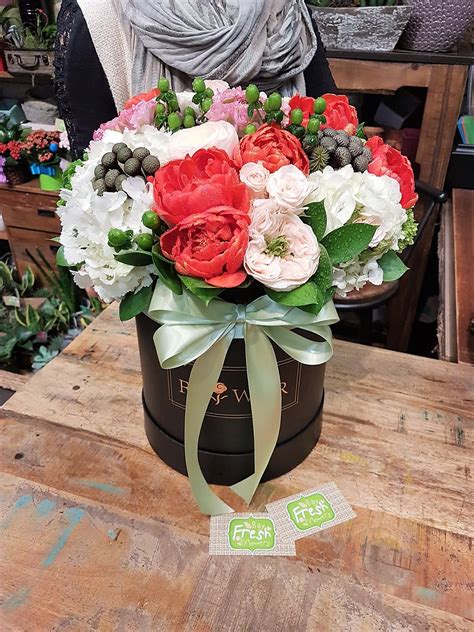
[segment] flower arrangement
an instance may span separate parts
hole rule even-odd
[[[157,277],[175,292],[189,291],[208,302],[229,289],[256,284],[275,301],[317,313],[336,293],[343,296],[369,282],[377,284],[400,277],[406,269],[398,255],[413,239],[416,228],[411,209],[417,200],[413,173],[408,160],[376,136],[366,143],[361,134],[356,112],[345,96],[327,94],[318,99],[295,95],[289,100],[276,93],[266,96],[254,86],[232,88],[223,82],[194,80],[193,92],[175,94],[165,78],[161,80],[158,88],[132,98],[120,114],[95,132],[87,157],[76,169],[68,188],[61,191],[62,205],[58,211],[62,224],[61,242],[67,262],[78,267],[73,275],[80,286],[92,285],[104,301],[123,300],[122,315],[133,316],[150,298],[152,285]],[[35,132],[25,142],[40,162],[51,159],[47,135]]]
[[[281,375],[274,350],[274,344],[301,365],[324,365],[332,355],[330,325],[338,321],[332,299],[368,284],[398,279],[407,269],[398,255],[414,238],[416,231],[412,208],[416,201],[413,173],[407,159],[375,137],[368,143],[362,136],[356,113],[346,97],[327,94],[319,98],[261,93],[257,86],[231,87],[223,82],[194,79],[192,92],[174,93],[163,77],[157,88],[132,98],[116,118],[98,128],[84,158],[69,167],[58,209],[62,227],[58,263],[71,265],[78,286],[93,287],[104,303],[119,299],[121,320],[137,317],[145,385],[144,406],[148,437],[158,431],[156,450],[167,463],[188,474],[192,490],[202,512],[215,514],[232,511],[208,486],[198,458],[198,442],[209,404],[223,373],[225,357],[235,338],[244,338],[247,376],[254,445],[254,469],[250,472],[237,454],[239,482],[231,488],[249,503],[270,462],[278,441],[282,408]],[[183,427],[181,460],[175,461],[177,439],[167,451],[168,434],[150,414],[146,383],[156,385],[162,376],[178,368],[186,373],[186,404],[182,413],[173,408],[173,437]],[[299,419],[300,428],[311,429],[311,438],[287,462],[293,465],[273,469],[280,474],[302,461],[320,436],[314,426],[321,420],[323,371],[306,378],[316,388],[310,406],[313,419]],[[221,464],[207,472],[227,471],[226,454],[211,450]],[[148,351],[152,338],[163,372]],[[292,451],[293,440],[286,440],[277,453]],[[249,433],[248,425],[235,432]],[[292,409],[292,422],[299,415]],[[301,433],[294,440],[301,446]]]

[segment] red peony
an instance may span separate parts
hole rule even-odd
[[[247,276],[243,268],[243,261],[248,242],[248,226],[251,218],[247,212],[228,206],[218,206],[186,217],[170,230],[162,235],[160,241],[163,254],[175,263],[177,272],[184,275],[201,278],[215,287],[231,288],[240,285]]]
[[[300,141],[290,133],[275,126],[264,124],[255,133],[245,136],[240,142],[240,148],[242,164],[250,162],[260,162],[272,173],[276,171],[281,167],[287,165],[292,164],[299,168],[305,175],[309,175],[309,160],[302,148]]]
[[[158,88],[154,88],[149,91],[140,93],[130,98],[124,105],[124,109],[128,109],[142,101],[149,101],[156,98],[160,94],[160,90]]]
[[[369,172],[378,176],[387,175],[397,180],[400,186],[402,196],[401,201],[403,208],[408,209],[414,206],[418,199],[418,195],[415,191],[415,183],[413,170],[407,157],[403,156],[398,150],[383,142],[381,138],[377,136],[373,136],[367,141],[366,146],[372,151],[372,160],[367,168]]]
[[[212,207],[225,206],[234,208],[247,213],[250,205],[249,193],[245,185],[241,183],[237,169],[234,163],[222,149],[200,149],[191,157],[172,161],[157,171],[154,177],[149,179],[154,184],[155,211],[169,226],[173,226],[189,215],[205,211]]]
[[[302,110],[304,116],[303,120],[302,125],[306,127],[310,116],[314,113],[314,105],[315,99],[311,97],[303,96],[296,94],[290,99],[289,103],[290,109],[296,109],[298,108]]]
[[[357,110],[349,104],[348,97],[343,95],[325,94],[323,96],[326,102],[327,107],[324,113],[327,122],[321,126],[323,129],[328,127],[338,130],[343,130],[352,136],[356,133],[358,122]]]

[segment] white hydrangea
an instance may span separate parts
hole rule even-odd
[[[333,283],[336,288],[336,294],[344,298],[349,293],[355,290],[360,290],[369,282],[375,285],[381,285],[383,281],[383,271],[375,259],[371,260],[363,264],[358,260],[339,265],[338,267],[333,268]]]
[[[313,190],[306,199],[304,203],[324,201],[327,218],[326,234],[344,225],[350,221],[367,223],[376,225],[377,229],[369,247],[375,247],[383,241],[387,242],[386,251],[390,248],[397,249],[398,241],[403,235],[402,228],[407,218],[406,212],[400,204],[401,198],[399,183],[394,179],[386,175],[377,176],[368,172],[360,173],[355,173],[350,164],[341,169],[335,170],[329,166],[323,170],[311,174],[308,179],[313,185]]]
[[[65,258],[71,264],[82,264],[80,270],[74,273],[75,280],[80,287],[94,287],[101,299],[107,302],[122,298],[127,292],[136,291],[152,283],[151,273],[154,267],[134,267],[115,261],[114,250],[108,246],[108,233],[111,228],[130,229],[136,234],[150,232],[141,222],[142,214],[152,206],[153,196],[150,184],[146,184],[142,178],[129,178],[123,185],[125,191],[105,193],[99,197],[92,187],[93,172],[102,154],[110,149],[107,144],[98,141],[91,144],[90,159],[82,166],[78,167],[72,179],[73,191],[61,190],[61,197],[67,204],[57,209],[62,225],[60,242],[64,247]],[[101,150],[97,151],[98,145],[102,145]]]

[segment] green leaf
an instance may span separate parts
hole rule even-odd
[[[207,305],[223,291],[223,288],[217,288],[205,282],[204,280],[192,277],[182,275],[178,275],[185,287],[199,298]]]
[[[127,250],[114,255],[115,259],[120,262],[132,266],[145,266],[153,264],[152,254],[151,252],[140,250]]]
[[[390,250],[382,256],[377,262],[382,269],[384,274],[383,278],[384,282],[389,282],[397,280],[409,269],[400,258],[393,250]]]
[[[56,264],[59,266],[66,267],[70,267],[70,266],[65,257],[64,252],[64,246],[61,245],[58,250],[56,254]]]
[[[123,322],[131,319],[142,312],[147,311],[150,303],[153,291],[153,286],[149,286],[143,288],[136,293],[130,292],[121,300],[119,311],[120,318]]]
[[[275,301],[281,304],[294,307],[306,306],[321,302],[323,299],[323,292],[314,282],[309,281],[297,288],[288,292],[278,292],[265,287],[267,295]]]
[[[328,288],[332,286],[333,278],[333,269],[332,264],[326,249],[321,243],[320,246],[320,258],[318,268],[316,272],[312,278],[312,280],[320,289],[324,291]]]
[[[355,257],[367,248],[373,237],[377,227],[372,225],[360,223],[341,226],[325,236],[321,243],[324,245],[333,264],[343,263]]]
[[[362,139],[366,139],[366,136],[364,132],[365,124],[366,123],[362,122],[358,125],[356,132],[356,136]]]
[[[309,223],[318,241],[321,241],[323,238],[325,233],[327,222],[327,217],[323,201],[319,202],[315,202],[311,203],[307,206],[305,210],[305,214],[309,219]]]
[[[158,243],[153,247],[152,254],[153,262],[154,264],[160,279],[170,290],[177,294],[182,294],[182,284],[172,262],[165,260],[162,255],[159,243]]]

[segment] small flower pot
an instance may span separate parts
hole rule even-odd
[[[3,167],[4,173],[10,185],[17,185],[22,184],[31,180],[32,176],[27,164],[25,163],[19,163],[15,165],[6,165]]]
[[[394,49],[410,17],[410,7],[405,5],[397,6],[362,7],[349,7],[345,8],[331,7],[317,7],[309,5],[318,26],[324,45],[330,49],[384,51],[390,51]]]
[[[411,16],[400,43],[401,47],[412,50],[434,52],[446,52],[455,44],[474,21],[474,4],[472,0],[406,0],[411,8]]]
[[[252,419],[246,371],[244,341],[234,339],[207,410],[199,441],[199,462],[207,483],[231,485],[251,475],[254,470],[254,449]],[[163,461],[182,474],[187,475],[184,452],[184,422],[187,386],[192,365],[164,371],[159,364],[152,337],[159,325],[142,313],[136,320],[143,381],[143,401],[146,434],[152,448]],[[281,426],[277,445],[261,481],[269,480],[290,471],[305,459],[317,443],[321,432],[325,365],[309,366],[300,364],[275,347],[281,380],[282,406]]]

